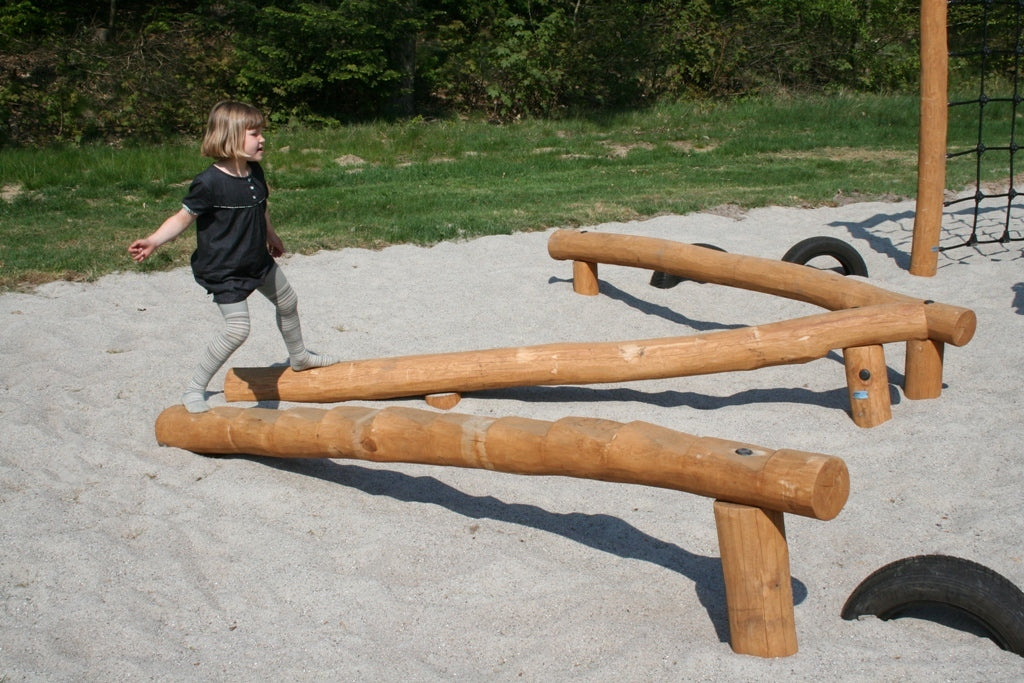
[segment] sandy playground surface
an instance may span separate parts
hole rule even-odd
[[[937,553],[972,559],[1024,587],[1024,423],[1022,419],[1024,284],[1021,245],[945,252],[933,279],[908,274],[914,205],[903,203],[860,203],[813,210],[766,208],[735,216],[702,213],[590,229],[714,244],[730,252],[776,258],[805,236],[834,235],[854,245],[867,262],[872,283],[897,292],[971,308],[978,316],[977,335],[964,348],[946,346],[943,394],[938,399],[911,401],[902,394],[903,344],[885,346],[893,400],[893,420],[866,430],[851,422],[840,354],[802,365],[622,385],[522,388],[466,395],[454,412],[555,420],[567,416],[645,421],[687,433],[839,456],[851,469],[851,494],[845,509],[829,523],[787,514],[799,653],[779,660],[737,655],[730,649],[723,581],[711,500],[669,490],[555,477],[526,477],[476,470],[349,461],[205,457],[155,443],[154,420],[178,395],[220,316],[185,269],[150,276],[126,270],[90,284],[60,282],[0,297],[0,592],[0,680],[655,680],[1018,681],[1024,679],[1024,658],[999,649],[985,634],[960,624],[922,618],[842,620],[839,613],[852,590],[876,568],[906,556]],[[573,295],[570,264],[547,256],[545,232],[440,244],[287,256],[282,263],[297,292],[308,346],[355,359],[572,341],[609,341],[695,334],[822,312],[804,303],[688,281],[668,290],[649,287],[650,272],[602,265],[602,297]],[[253,297],[253,333],[230,365],[266,366],[287,360],[268,302]],[[428,408],[421,399],[356,404]],[[223,370],[210,387],[221,391]]]

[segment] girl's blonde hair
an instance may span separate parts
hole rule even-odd
[[[223,101],[216,104],[210,112],[206,131],[201,146],[201,155],[218,160],[223,160],[246,156],[243,151],[243,142],[246,131],[251,129],[262,130],[266,127],[266,118],[257,108],[245,103],[233,101]]]

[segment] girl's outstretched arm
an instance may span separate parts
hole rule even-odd
[[[187,229],[195,220],[195,215],[183,208],[170,217],[155,231],[148,237],[134,241],[129,245],[128,250],[132,259],[137,262],[142,262],[160,246],[174,239]]]

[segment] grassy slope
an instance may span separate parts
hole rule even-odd
[[[621,115],[561,121],[528,121],[506,126],[459,120],[360,125],[323,130],[289,127],[268,131],[269,151],[265,164],[272,187],[272,215],[289,248],[298,252],[408,242],[425,244],[480,235],[699,211],[722,205],[817,205],[854,198],[912,197],[916,191],[918,104],[911,96],[861,96],[704,104],[686,103]],[[148,234],[177,209],[191,178],[209,162],[199,157],[195,139],[156,147],[20,149],[0,150],[0,289],[60,279],[88,279],[131,266],[124,249],[132,239]],[[195,239],[189,234],[161,250],[141,269],[162,269],[186,264]],[[972,139],[977,124],[968,117],[951,129],[951,144]],[[951,167],[948,186],[961,187],[972,178],[974,166]],[[995,177],[1007,170],[996,167],[989,171]]]

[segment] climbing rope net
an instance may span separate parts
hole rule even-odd
[[[1017,117],[1024,115],[1021,105],[1024,100],[1019,88],[1024,48],[1022,25],[1024,18],[1024,0],[947,0],[950,73],[971,86],[951,88],[949,110],[951,138],[946,157],[950,165],[958,160],[974,164],[974,191],[944,202],[945,212],[951,222],[960,224],[954,241],[944,240],[938,251],[967,246],[1022,241],[1024,192],[1016,186],[1024,177],[1017,178],[1016,155],[1019,149]],[[971,131],[969,140],[953,131]],[[989,180],[1006,173],[1007,182]],[[969,227],[969,235],[965,240],[960,237]],[[968,91],[968,87],[977,87],[976,93]]]

